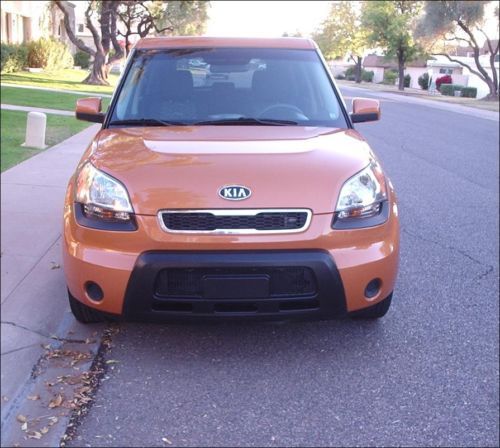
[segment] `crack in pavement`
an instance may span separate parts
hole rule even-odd
[[[54,335],[48,335],[38,331],[29,328],[11,321],[0,321],[0,324],[4,324],[11,325],[15,327],[20,328],[38,335],[48,339],[65,342],[74,343],[81,343],[83,344],[87,342],[85,340],[65,338],[56,336]]]
[[[38,346],[38,343],[33,343],[35,344],[31,344],[21,347],[7,351],[0,354],[2,356],[11,354],[31,347]]]
[[[2,302],[1,305],[4,306],[7,301],[14,293],[29,275],[33,272],[45,255],[47,255],[50,250],[55,246],[61,237],[60,233],[55,240],[50,245],[33,265],[23,277],[19,280],[15,286]]]
[[[464,176],[451,170],[446,167],[432,161],[421,155],[414,152],[410,149],[403,143],[399,145],[402,152],[406,154],[414,157],[430,165],[435,168],[441,169],[447,173],[459,178],[464,181],[472,184],[480,188],[490,192],[490,189],[486,186],[480,184],[475,181]]]
[[[427,242],[431,243],[445,249],[453,251],[467,258],[477,264],[487,269],[474,278],[474,280],[481,280],[492,272],[494,268],[492,265],[483,262],[475,258],[464,251],[455,247],[442,244],[441,242],[430,239],[418,234],[410,232],[404,228],[402,228],[401,231],[406,234]]]

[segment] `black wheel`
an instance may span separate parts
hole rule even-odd
[[[393,293],[391,293],[388,297],[376,304],[368,308],[357,311],[350,314],[350,317],[356,319],[375,319],[383,317],[388,311],[390,307]]]
[[[68,289],[68,297],[71,310],[75,318],[80,322],[85,324],[92,323],[104,322],[106,320],[104,315],[98,311],[92,308],[85,305],[72,296]]]

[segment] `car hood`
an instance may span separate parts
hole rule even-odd
[[[315,213],[331,213],[334,209],[341,187],[346,180],[368,164],[371,153],[367,143],[356,131],[314,127],[268,126],[199,126],[195,127],[142,127],[105,129],[101,131],[86,157],[99,169],[106,172],[122,182],[128,190],[136,214],[155,215],[161,209],[262,208],[309,208]],[[241,201],[231,201],[221,198],[218,193],[220,187],[228,185],[240,185],[248,187],[253,192],[249,198]]]

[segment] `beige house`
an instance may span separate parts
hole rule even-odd
[[[12,1],[2,0],[0,8],[1,10],[1,43],[17,44],[24,43],[44,37],[53,37],[57,38],[69,46],[70,49],[73,53],[75,49],[67,36],[63,20],[63,15],[61,11],[49,1]],[[70,12],[70,22],[74,29],[75,24],[74,13],[74,9],[75,5],[71,2],[66,2]]]
[[[388,60],[382,56],[371,54],[365,57],[363,61],[363,68],[368,71],[374,71],[373,83],[378,83],[383,82],[385,70],[389,69],[398,70],[398,65],[396,60]],[[418,78],[427,71],[427,64],[425,60],[416,60],[406,64],[405,71],[405,75],[409,74],[411,78],[410,85],[411,88],[420,88],[418,84]]]

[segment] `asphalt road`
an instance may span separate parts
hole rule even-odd
[[[233,324],[206,326],[124,324],[107,359],[116,360],[97,393],[94,405],[78,430],[73,446],[169,446],[245,446],[499,446],[499,383],[498,225],[499,139],[498,122],[413,104],[382,100],[383,118],[379,123],[357,125],[381,159],[399,194],[402,237],[400,273],[392,307],[387,317],[376,323],[345,321],[283,324]],[[360,93],[346,88],[343,93],[348,99]]]

